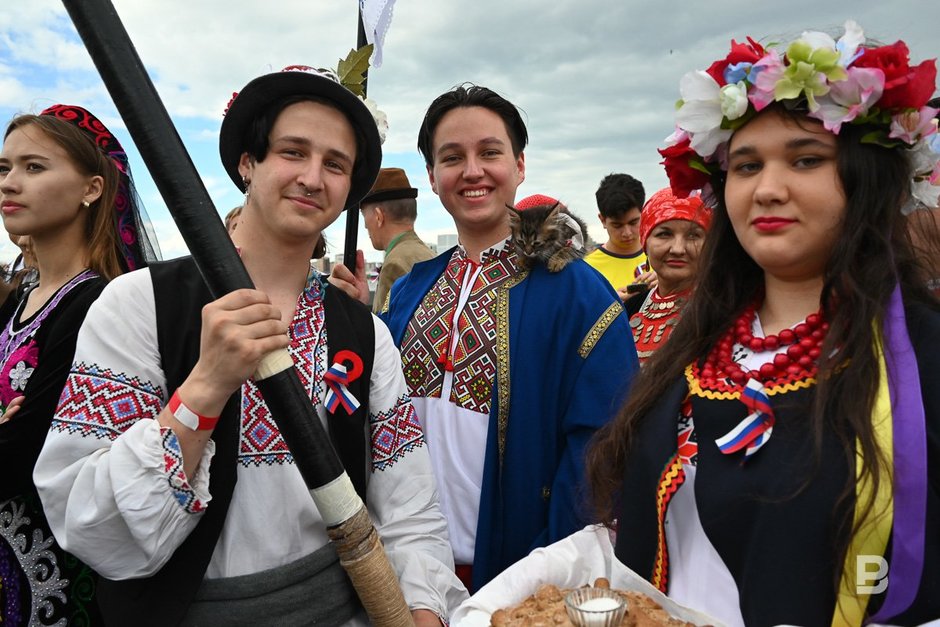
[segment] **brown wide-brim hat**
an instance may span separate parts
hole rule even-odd
[[[404,170],[400,168],[382,168],[372,188],[359,204],[364,204],[397,199],[413,199],[417,197],[418,190],[412,187]]]
[[[239,161],[247,143],[246,136],[251,123],[272,104],[285,97],[296,95],[311,95],[331,101],[349,120],[364,140],[362,148],[363,154],[357,156],[357,163],[351,177],[351,186],[345,204],[347,209],[358,207],[359,201],[370,189],[380,169],[382,157],[381,143],[375,119],[363,101],[331,77],[329,73],[306,66],[288,66],[284,70],[260,76],[250,82],[232,98],[224,117],[220,131],[219,147],[222,164],[231,179],[240,190],[244,191],[242,177],[238,170]]]

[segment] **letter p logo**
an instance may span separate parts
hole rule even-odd
[[[856,594],[878,594],[885,591],[888,585],[888,565],[886,561],[882,556],[874,555],[858,555],[856,563]],[[874,571],[867,567],[873,564],[877,566]],[[876,585],[867,585],[872,582]]]

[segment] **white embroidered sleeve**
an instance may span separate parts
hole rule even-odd
[[[372,469],[367,490],[369,508],[392,565],[398,575],[406,601],[412,609],[429,609],[445,619],[469,595],[454,573],[454,564],[445,519],[440,509],[430,461],[421,428],[406,391],[400,356],[384,323],[374,316],[376,349],[370,389],[370,419],[372,458]]]
[[[158,571],[194,528],[211,497],[208,493],[208,466],[215,448],[210,441],[195,477],[188,483],[181,469],[182,461],[176,436],[155,420],[168,396],[158,350],[153,292],[148,270],[123,275],[110,283],[88,312],[78,337],[74,361],[48,436],[33,475],[50,525],[60,545],[109,579],[143,578]]]

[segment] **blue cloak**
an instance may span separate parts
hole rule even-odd
[[[615,292],[600,274],[579,259],[555,274],[539,264],[499,289],[495,305],[497,324],[497,372],[490,415],[473,568],[474,591],[533,549],[562,539],[592,521],[590,505],[583,482],[585,450],[592,434],[615,415],[639,366],[628,319]],[[397,346],[421,301],[445,270],[454,249],[414,266],[411,272],[395,282],[384,318]]]

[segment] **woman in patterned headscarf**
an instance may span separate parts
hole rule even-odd
[[[116,138],[90,113],[78,106],[56,105],[37,115],[16,116],[7,128],[0,157],[0,206],[4,226],[11,235],[29,237],[36,260],[38,280],[20,297],[12,293],[0,308],[0,487],[0,620],[4,625],[100,623],[94,600],[94,572],[60,550],[47,527],[32,480],[32,472],[72,362],[78,330],[88,308],[109,280],[122,273],[145,266],[155,255],[141,222],[126,155]]]
[[[667,340],[680,315],[681,310],[691,293],[698,265],[698,259],[711,218],[711,213],[698,195],[679,199],[667,187],[655,193],[647,202],[641,211],[640,240],[650,265],[657,277],[656,286],[631,297],[623,304],[628,312],[639,359],[641,364]]]

